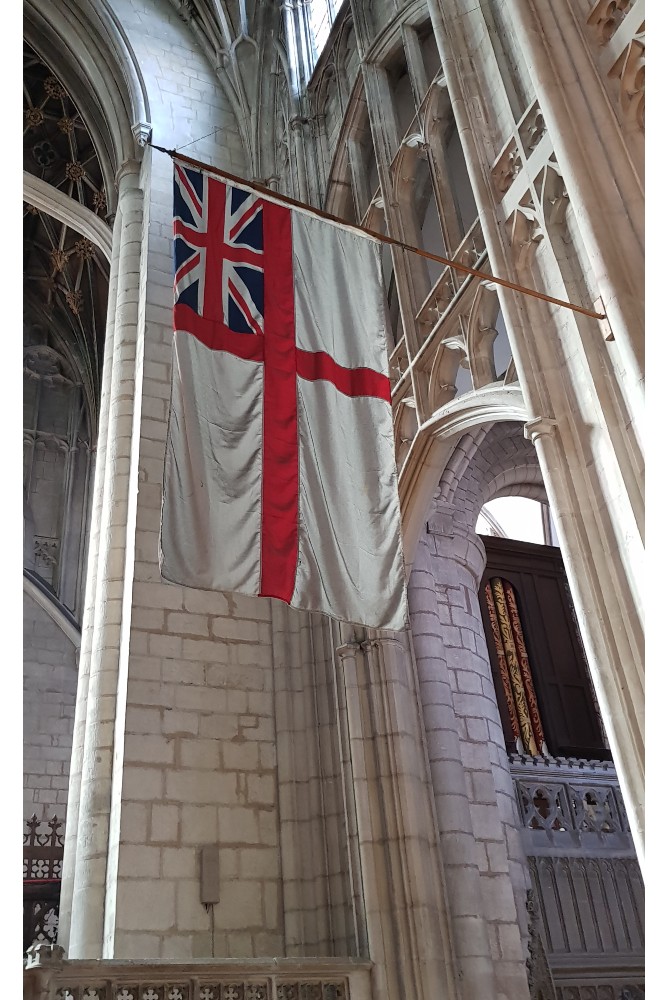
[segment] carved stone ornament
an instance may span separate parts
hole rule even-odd
[[[517,266],[521,268],[528,266],[539,242],[544,238],[544,232],[541,220],[537,212],[532,204],[520,204],[505,223]]]
[[[65,168],[65,174],[67,178],[73,181],[82,180],[86,173],[84,166],[80,162],[74,161],[67,164]]]
[[[28,950],[29,960],[34,953],[33,964],[27,964],[26,968],[53,967],[55,990],[53,994],[56,1000],[137,1000],[275,1000],[349,1000],[348,982],[343,979],[287,978],[283,981],[273,976],[269,978],[238,978],[231,981],[212,981],[201,983],[173,983],[159,975],[147,980],[125,984],[100,983],[97,979],[92,983],[82,983],[80,976],[74,981],[69,981],[67,963],[62,961],[63,950],[54,946],[39,944]]]
[[[65,300],[71,312],[76,316],[80,315],[83,305],[83,296],[81,290],[66,290],[64,293]]]
[[[93,258],[95,254],[95,246],[91,241],[85,238],[82,238],[76,242],[74,246],[74,253],[83,260],[89,260]]]
[[[606,45],[618,29],[624,18],[630,5],[630,0],[597,0],[587,20],[588,24],[592,27],[599,45]]]
[[[48,76],[44,82],[44,91],[50,98],[63,99],[66,95],[66,90],[54,76]]]
[[[50,255],[51,263],[55,272],[57,273],[65,270],[69,257],[69,253],[58,247],[51,249]]]
[[[23,361],[24,369],[41,377],[45,378],[64,375],[63,360],[55,350],[45,345],[32,345],[24,348]]]
[[[634,36],[611,70],[609,75],[618,79],[620,83],[620,97],[621,111],[626,120],[637,125],[643,133],[645,126],[645,44],[643,32]]]
[[[150,123],[142,122],[137,122],[132,125],[132,133],[135,141],[138,147],[144,148],[150,140],[152,131],[152,126]]]
[[[28,948],[26,955],[26,969],[49,966],[62,966],[65,953],[63,948],[55,944],[37,943]]]
[[[178,15],[184,22],[189,23],[192,19],[195,13],[195,6],[193,0],[180,0],[178,8]]]
[[[44,114],[41,108],[35,107],[31,107],[26,110],[25,115],[26,123],[29,128],[35,128],[41,125],[44,120]]]
[[[516,142],[513,140],[501,154],[492,168],[491,175],[499,202],[504,197],[518,175],[523,165],[522,157]]]

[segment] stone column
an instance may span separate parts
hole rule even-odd
[[[643,860],[644,808],[642,610],[637,580],[641,563],[641,527],[635,501],[642,463],[634,428],[634,415],[622,406],[623,374],[616,372],[602,330],[595,320],[575,319],[563,309],[558,312],[526,296],[499,288],[498,293],[528,414],[527,431],[534,440],[569,579],[586,652],[622,788],[640,864]],[[567,260],[562,269],[556,253],[539,233],[525,232],[500,217],[491,174],[495,152],[489,141],[491,127],[481,114],[492,86],[485,62],[471,63],[471,21],[482,16],[478,8],[464,11],[459,1],[427,0],[489,256],[489,269],[524,285],[540,287],[563,298]],[[539,267],[531,266],[538,240],[544,243]],[[605,213],[604,204],[597,199],[587,210]],[[577,171],[577,159],[571,164],[559,163],[559,169]],[[588,263],[570,251],[579,269]],[[619,128],[610,108],[608,127]],[[620,552],[618,538],[625,540]]]
[[[462,994],[471,1000],[485,996],[528,999],[525,957],[519,927],[526,932],[526,918],[522,898],[526,884],[508,764],[476,592],[486,559],[481,541],[450,511],[440,506],[428,520],[428,532],[421,540],[408,587],[412,630],[440,836],[440,844],[451,909],[458,962],[462,972]]]
[[[638,419],[642,411],[644,375],[644,249],[643,232],[644,198],[642,185],[634,167],[625,138],[610,109],[609,100],[590,52],[590,39],[585,36],[585,25],[569,0],[543,0],[528,3],[524,0],[507,0],[508,14],[523,52],[585,246],[624,367],[628,383],[628,397]]]
[[[59,914],[58,940],[63,949],[68,950],[77,841],[79,803],[85,734],[90,660],[94,621],[103,491],[105,476],[116,309],[118,269],[121,240],[121,215],[118,210],[114,219],[113,241],[109,284],[100,406],[92,498],[82,629],[82,641],[79,656],[79,666],[68,796],[68,806]]]
[[[130,495],[136,353],[138,332],[139,275],[142,238],[143,196],[139,184],[139,162],[131,160],[123,164],[118,174],[120,230],[115,318],[108,409],[107,442],[104,465],[98,551],[95,568],[96,588],[89,662],[89,674],[77,822],[70,835],[76,837],[76,852],[68,943],[70,958],[104,958],[107,868],[111,860],[110,828],[114,766],[114,732],[119,709],[123,712],[127,651],[120,639],[125,593],[126,547],[131,528],[127,518]]]

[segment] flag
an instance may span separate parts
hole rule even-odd
[[[385,307],[378,242],[346,228],[175,160],[174,191],[175,288],[172,393],[165,466],[160,539],[160,569],[164,580],[191,587],[278,598],[292,606],[361,625],[398,630],[407,627],[407,607],[385,333]]]

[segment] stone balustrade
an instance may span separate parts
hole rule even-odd
[[[589,856],[610,851],[634,857],[634,853],[628,820],[613,763],[605,761],[588,761],[571,758],[527,757],[514,753],[510,758],[510,768],[515,785],[520,818],[526,834],[526,847],[529,854],[549,854],[560,848],[586,852]]]
[[[371,1000],[370,962],[359,959],[310,958],[236,959],[202,959],[183,963],[176,961],[66,961],[61,947],[39,944],[28,951],[24,976],[24,1000]]]

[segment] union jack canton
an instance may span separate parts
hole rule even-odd
[[[213,322],[222,323],[233,333],[264,335],[264,281],[263,208],[261,198],[176,163],[174,179],[174,211],[175,305],[188,305],[198,316]]]

